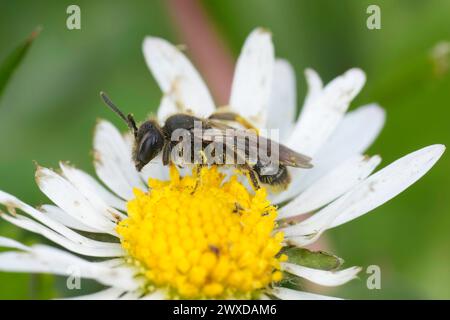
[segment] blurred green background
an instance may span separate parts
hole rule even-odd
[[[98,117],[106,118],[124,128],[115,116],[102,105],[98,95],[100,89],[109,92],[124,109],[133,111],[138,119],[142,119],[158,105],[161,94],[145,65],[141,51],[141,43],[145,35],[156,35],[180,44],[166,5],[163,1],[0,1],[0,61],[39,24],[43,30],[9,84],[0,102],[0,188],[34,205],[48,202],[35,185],[33,159],[44,166],[57,167],[59,160],[67,160],[93,174],[90,154],[93,128]],[[302,71],[307,67],[314,67],[326,81],[354,66],[364,68],[368,77],[367,84],[351,107],[374,101],[379,102],[387,111],[387,121],[384,130],[369,152],[383,155],[383,166],[415,149],[434,143],[450,144],[450,71],[445,69],[445,57],[439,64],[430,57],[430,51],[439,41],[450,41],[450,1],[432,0],[366,1],[226,0],[205,1],[201,2],[236,57],[246,36],[255,26],[264,26],[272,30],[277,56],[288,59],[296,69],[300,106],[306,90]],[[380,265],[382,272],[382,290],[368,290],[365,284],[367,275],[362,271],[360,279],[327,293],[348,298],[401,298],[450,299],[450,159],[446,153],[437,166],[419,182],[398,197],[367,215],[328,233],[332,251],[346,260],[346,265]],[[65,280],[46,276],[0,273],[0,298],[47,298],[74,294],[64,290]],[[45,240],[0,221],[0,234],[29,243]],[[66,28],[66,7],[77,3],[81,8],[82,29],[71,31]],[[382,30],[366,29],[367,6],[374,3],[381,7]],[[83,288],[92,289],[96,285],[88,282]]]

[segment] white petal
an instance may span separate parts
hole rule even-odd
[[[116,208],[120,210],[125,210],[126,206],[124,201],[116,196],[110,192],[105,188],[96,180],[91,176],[85,172],[69,165],[68,164],[60,163],[60,167],[65,172],[64,174],[69,181],[79,190],[84,194],[92,195],[93,197],[101,199],[104,203],[111,207]]]
[[[98,232],[98,229],[92,228],[78,220],[69,215],[60,208],[53,205],[46,204],[39,207],[40,210],[44,215],[57,222],[63,225],[72,229],[88,232]]]
[[[279,136],[281,141],[284,141],[289,135],[293,128],[295,117],[297,101],[296,100],[296,83],[295,72],[287,60],[277,59],[275,62],[273,78],[267,120],[267,129],[276,129],[280,130]]]
[[[280,194],[273,197],[274,202],[279,203],[283,202],[297,195],[308,187],[318,179],[328,173],[338,165],[353,156],[364,153],[367,148],[371,145],[380,132],[384,124],[385,118],[385,113],[383,109],[375,104],[359,107],[359,108],[346,114],[343,119],[329,139],[321,148],[313,159],[314,168],[306,170],[290,168],[290,172],[292,177],[292,182],[287,190]]]
[[[145,191],[145,187],[132,161],[132,156],[120,132],[109,122],[102,120],[98,122],[95,129],[94,140],[94,151],[96,172],[99,178],[113,191],[121,197],[128,200],[134,197],[132,191],[134,187],[140,188]]]
[[[96,262],[96,265],[101,265],[105,267],[114,268],[116,267],[127,266],[127,265],[126,261],[122,258],[113,258],[111,259],[105,260],[98,262]]]
[[[268,292],[283,300],[340,300],[340,298],[338,298],[327,296],[300,291],[295,290],[286,288],[278,287],[276,287],[272,289]]]
[[[89,262],[67,252],[47,246],[39,245],[31,246],[31,251],[27,252],[19,252],[11,251],[0,253],[0,270],[7,272],[16,272],[47,273],[68,276],[79,276],[83,278],[96,280],[103,284],[112,286],[126,290],[133,290],[138,288],[141,284],[139,280],[135,278],[135,271],[130,268],[111,268],[105,267],[100,264]]]
[[[308,88],[307,92],[302,109],[302,112],[308,112],[312,102],[318,97],[319,97],[323,89],[323,84],[321,79],[319,75],[315,70],[308,68],[304,72]]]
[[[185,111],[191,110],[196,115],[202,117],[207,117],[214,111],[215,106],[210,94],[204,82],[196,70],[185,56],[180,50],[165,40],[153,37],[146,37],[143,43],[143,49],[145,60],[149,68],[164,94],[164,95],[171,96],[177,107]]]
[[[433,166],[443,153],[446,148],[442,145],[432,145],[409,154],[394,162],[371,176],[357,185],[344,195],[315,214],[311,217],[296,225],[288,227],[284,231],[289,240],[299,245],[305,245],[317,239],[320,234],[327,229],[332,228],[356,218],[370,211],[388,201],[403,191],[419,179]]]
[[[39,167],[36,172],[36,180],[38,185],[42,192],[64,211],[76,219],[102,232],[105,232],[116,236],[117,234],[115,230],[116,224],[95,209],[93,207],[81,193],[69,182],[67,180],[51,170],[45,168]]]
[[[148,164],[142,169],[141,174],[143,178],[147,183],[150,178],[162,180],[169,180],[169,167],[165,166],[163,166],[161,156],[159,155]]]
[[[360,69],[351,69],[341,76],[336,78],[328,84],[317,98],[312,101],[310,107],[302,111],[300,117],[288,142],[288,146],[297,151],[313,157],[320,148],[327,140],[333,132],[341,120],[353,98],[357,95],[364,85],[365,79],[365,75]]]
[[[385,112],[381,107],[375,104],[369,104],[361,107],[347,114],[329,139],[317,154],[314,160],[314,168],[304,172],[302,179],[304,187],[308,185],[328,172],[338,164],[352,156],[363,153],[373,142],[379,134],[385,122]]]
[[[162,127],[164,124],[166,119],[170,116],[174,114],[179,113],[184,111],[182,106],[178,105],[176,103],[174,95],[171,95],[167,94],[162,97],[157,111],[157,115],[158,121]]]
[[[262,28],[258,28],[249,35],[245,42],[237,62],[231,90],[230,105],[236,112],[247,118],[259,127],[264,127],[266,120],[273,75],[274,61],[274,50],[270,33]]]
[[[101,213],[104,217],[111,221],[117,222],[122,220],[127,217],[122,213],[106,203],[104,199],[101,195],[101,193],[98,193],[99,189],[91,182],[95,179],[90,180],[86,177],[90,177],[80,170],[61,162],[60,167],[64,176],[66,177],[68,181],[72,183],[85,198],[87,199],[97,212]],[[110,197],[114,197],[111,193]],[[117,199],[117,202],[122,200]],[[107,192],[106,190],[103,191]]]
[[[346,283],[351,280],[354,279],[361,270],[361,267],[352,267],[345,269],[337,271],[327,271],[316,269],[309,268],[302,266],[294,264],[288,263],[282,263],[282,269],[288,272],[298,276],[306,279],[317,284],[324,286],[339,286]]]
[[[29,231],[39,234],[70,251],[87,256],[100,257],[115,257],[124,255],[124,252],[119,243],[109,243],[92,240],[78,234],[72,238],[60,234],[40,224],[33,220],[21,215],[10,216],[8,215],[2,215],[1,217],[9,222]]]
[[[331,227],[335,227],[354,219],[372,210],[396,196],[418,180],[430,170],[442,155],[445,150],[444,145],[432,145],[414,152],[398,160],[370,177],[356,188],[351,194],[349,198],[346,202],[349,205],[344,212],[339,215],[333,222]]]
[[[23,217],[17,214],[16,209],[18,209],[26,213],[30,216],[36,220],[33,220],[26,218],[28,220],[33,224],[40,225],[38,222],[42,223],[49,228],[55,231],[64,237],[70,240],[84,245],[93,247],[110,248],[116,248],[118,244],[114,244],[103,242],[97,241],[87,238],[72,230],[68,228],[64,225],[59,222],[52,219],[48,216],[18,199],[15,197],[0,190],[0,203],[6,206],[13,216],[12,218],[16,218]]]
[[[0,247],[6,248],[10,248],[22,250],[26,251],[30,250],[28,249],[30,248],[17,241],[9,238],[4,237],[0,237]]]
[[[291,201],[285,206],[279,210],[279,218],[286,218],[305,213],[311,212],[331,202],[349,190],[354,186],[369,176],[381,161],[379,156],[370,157],[358,155],[349,159],[327,174],[317,181],[297,197]]]
[[[77,296],[65,299],[66,300],[114,300],[118,299],[121,295],[123,295],[125,291],[122,289],[112,287],[101,291],[95,292],[96,293],[81,296]]]
[[[380,106],[378,104],[372,103],[360,107],[346,114],[342,121],[338,126],[333,134],[320,151],[318,155],[326,157],[331,156],[336,153],[344,153],[342,154],[352,155],[356,153],[363,153],[374,141],[378,136],[384,126],[386,115],[384,109]],[[344,151],[345,149],[349,149],[349,151]]]

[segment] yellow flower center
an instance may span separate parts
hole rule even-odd
[[[181,298],[256,298],[260,290],[272,283],[281,280],[280,262],[287,258],[279,254],[284,236],[281,232],[275,232],[277,211],[266,198],[266,189],[259,189],[253,194],[233,175],[228,181],[224,181],[225,176],[214,167],[201,169],[200,177],[192,176],[181,177],[175,167],[170,168],[171,181],[149,180],[150,191],[146,193],[138,189],[134,189],[135,198],[127,203],[128,218],[119,223],[117,231],[121,237],[122,246],[142,269],[151,289],[164,288],[170,297]]]

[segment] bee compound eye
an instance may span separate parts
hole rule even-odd
[[[137,154],[137,160],[138,164],[135,166],[143,166],[149,162],[158,155],[162,148],[164,143],[163,137],[158,132],[148,131],[141,140],[139,146]]]

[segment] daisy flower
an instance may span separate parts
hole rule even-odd
[[[159,159],[150,163],[140,172],[136,171],[131,157],[132,139],[129,134],[122,134],[109,122],[102,120],[97,124],[94,139],[94,163],[99,182],[86,173],[62,162],[59,172],[37,166],[36,181],[40,189],[53,203],[34,208],[10,194],[0,191],[1,217],[12,224],[45,237],[57,245],[25,245],[9,238],[0,237],[0,245],[8,249],[0,254],[0,270],[10,272],[50,273],[56,275],[73,276],[74,272],[82,278],[93,279],[106,286],[104,290],[81,298],[111,299],[218,298],[240,298],[323,299],[328,297],[298,290],[303,279],[324,286],[339,286],[355,278],[360,271],[359,267],[342,268],[342,260],[332,255],[304,249],[320,237],[323,232],[359,217],[391,199],[422,177],[437,161],[446,148],[441,145],[432,145],[409,154],[375,173],[380,157],[363,154],[380,132],[385,118],[383,109],[373,103],[346,113],[350,103],[364,85],[365,75],[360,69],[351,69],[324,86],[314,70],[305,70],[308,90],[299,118],[295,119],[296,99],[294,71],[287,61],[275,59],[270,32],[257,28],[247,39],[237,61],[229,107],[259,128],[279,129],[281,142],[295,150],[312,157],[314,168],[306,170],[289,168],[293,180],[287,190],[274,195],[263,188],[253,191],[234,175],[227,177],[215,167],[201,169],[201,185],[192,192],[198,176],[182,175],[173,167],[163,167]],[[157,116],[161,124],[171,114],[187,110],[200,117],[207,117],[217,109],[203,80],[180,50],[163,39],[148,37],[143,42],[144,57],[163,94]]]

